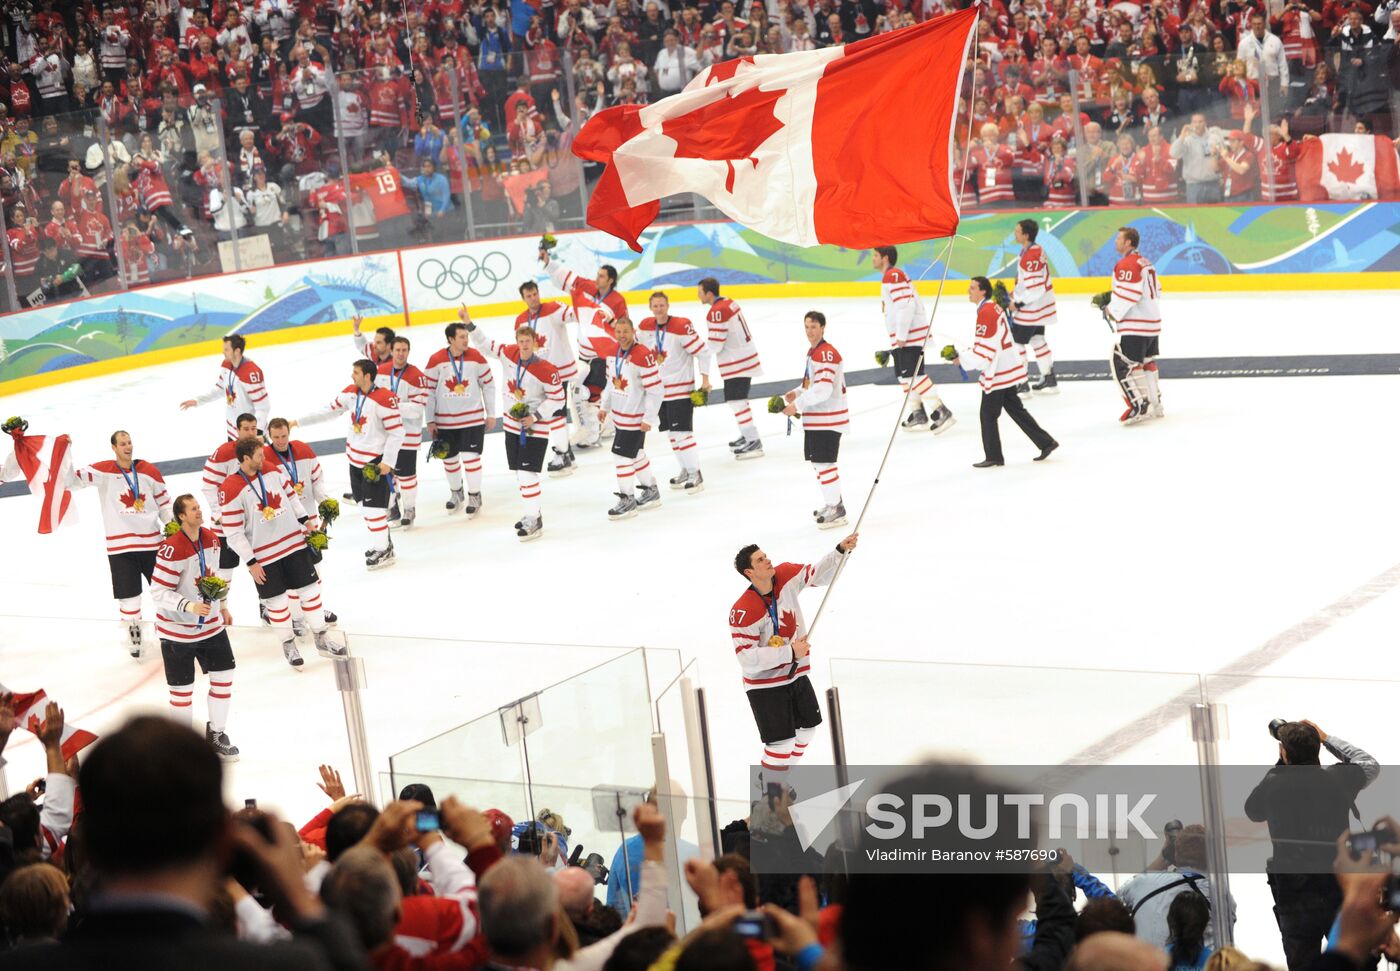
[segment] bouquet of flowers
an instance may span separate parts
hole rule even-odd
[[[887,365],[891,358],[891,351],[887,349],[876,350],[874,357],[878,366],[883,367]]]
[[[306,542],[310,550],[313,561],[319,563],[329,545],[329,539],[327,531],[323,528],[318,530],[311,530],[306,537]]]
[[[21,417],[17,416],[13,416],[4,421],[3,425],[0,425],[0,431],[6,434],[14,435],[17,433],[22,436],[27,430],[29,426],[27,421]]]
[[[557,239],[552,233],[545,233],[541,238],[538,245],[539,249],[544,252],[552,251],[559,244]]]
[[[956,361],[959,357],[959,353],[954,345],[950,344],[943,347],[940,353],[941,358],[945,361],[950,362]]]
[[[1111,291],[1107,291],[1094,295],[1091,299],[1091,304],[1101,311],[1105,311],[1111,301],[1112,295]]]
[[[524,446],[527,438],[527,431],[522,420],[530,415],[530,410],[529,405],[522,401],[518,401],[510,407],[508,414],[512,417],[522,422],[519,433],[519,441],[520,445]]]
[[[993,286],[992,300],[1003,310],[1009,310],[1011,303],[1011,299],[1004,282],[999,280]]]
[[[773,395],[768,402],[768,412],[771,414],[781,414],[787,406],[787,403],[781,395]]]
[[[333,498],[326,498],[319,503],[318,508],[318,514],[324,526],[323,528],[328,528],[339,516],[340,512],[339,501]]]
[[[442,438],[434,438],[430,444],[429,457],[443,460],[448,457],[451,450],[450,445],[446,439]]]
[[[690,399],[693,406],[698,407],[703,407],[707,405],[708,401],[709,391],[703,388],[694,390],[690,394]]]
[[[377,462],[371,462],[363,466],[361,470],[362,477],[366,483],[376,483],[381,479],[382,475]]]
[[[163,535],[168,537],[173,535],[180,530],[180,524],[174,520],[171,520],[164,525],[163,530]]]
[[[221,578],[215,575],[209,575],[198,578],[197,589],[206,603],[213,603],[225,599],[229,592],[229,584]]]

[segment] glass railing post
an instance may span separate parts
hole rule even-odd
[[[373,800],[374,781],[369,752],[369,746],[360,692],[367,687],[363,658],[351,656],[332,658],[337,688],[341,694],[345,720],[346,736],[350,751],[352,770],[355,780],[356,789],[365,799]]]
[[[110,134],[104,117],[99,114],[96,121],[98,138],[98,144],[102,146],[102,156],[105,179],[104,195],[110,216],[109,221],[112,228],[117,268],[121,289],[128,289],[128,278],[123,247],[121,243],[121,230],[117,218],[117,210],[114,186],[114,171],[111,160],[110,143]],[[8,257],[6,261],[8,267]]]
[[[339,80],[335,71],[328,68],[324,71],[331,105],[333,125],[340,165],[340,176],[345,197],[344,210],[351,253],[357,255],[360,251],[355,219],[353,187],[350,178],[350,160],[344,135],[339,94]]]
[[[8,238],[8,228],[3,205],[0,205],[0,257],[4,264],[4,278],[7,301],[6,310],[19,310],[20,306],[14,274],[14,264]],[[3,769],[0,767],[0,792],[3,792]],[[3,801],[3,795],[0,795],[0,801]]]
[[[1079,88],[1080,77],[1076,70],[1071,69],[1068,76],[1073,112],[1073,126],[1075,141],[1075,169],[1081,207],[1085,208],[1089,207],[1089,198],[1087,146],[1083,125]]]
[[[1224,735],[1224,705],[1198,703],[1190,707],[1192,737],[1196,745],[1201,784],[1203,821],[1206,832],[1207,863],[1210,874],[1211,913],[1219,917],[1214,921],[1215,945],[1218,949],[1233,945],[1233,926],[1227,915],[1231,914],[1224,803],[1220,774],[1219,742]]]

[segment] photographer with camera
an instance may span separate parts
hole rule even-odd
[[[1267,822],[1273,845],[1268,877],[1275,904],[1274,908],[1289,971],[1300,971],[1316,958],[1342,902],[1342,892],[1332,871],[1335,840],[1348,829],[1348,812],[1354,812],[1356,796],[1376,779],[1381,768],[1373,757],[1361,749],[1327,733],[1309,720],[1290,722],[1277,719],[1269,724],[1269,732],[1279,742],[1279,759],[1245,800],[1245,814],[1252,822]],[[1319,756],[1324,746],[1340,763],[1322,767]]]
[[[1207,871],[1206,832],[1203,826],[1195,824],[1184,827],[1174,821],[1165,827],[1163,846],[1158,858],[1143,873],[1131,878],[1119,888],[1118,896],[1133,916],[1136,936],[1165,951],[1172,939],[1169,917],[1173,902],[1183,894],[1196,894],[1209,904],[1211,889]],[[1216,917],[1212,913],[1204,931],[1203,945],[1212,952],[1216,945]],[[1232,928],[1236,917],[1235,900],[1230,895],[1225,919]]]

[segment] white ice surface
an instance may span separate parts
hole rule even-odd
[[[1008,467],[981,472],[975,383],[941,389],[960,421],[947,435],[899,433],[855,553],[813,638],[815,686],[840,685],[852,761],[901,762],[929,752],[966,752],[986,762],[1057,763],[1106,739],[1114,762],[1191,762],[1195,752],[1184,717],[1142,718],[1194,678],[837,662],[833,658],[1210,674],[1278,637],[1263,673],[1358,680],[1258,682],[1231,692],[1226,762],[1268,764],[1274,752],[1262,726],[1271,717],[1309,717],[1394,765],[1400,752],[1387,707],[1364,681],[1389,671],[1400,607],[1392,575],[1369,604],[1316,626],[1294,629],[1397,565],[1400,531],[1387,498],[1400,467],[1390,442],[1395,380],[1374,376],[1164,381],[1167,420],[1118,428],[1119,399],[1109,382],[1074,383],[1028,407],[1064,447],[1043,465],[1008,419],[1001,423]],[[696,412],[706,492],[693,498],[663,490],[663,508],[623,524],[605,521],[615,483],[608,454],[583,454],[578,475],[544,482],[545,537],[523,547],[511,535],[519,504],[497,435],[487,445],[484,513],[472,523],[445,515],[446,487],[437,463],[421,464],[418,527],[396,534],[397,566],[367,575],[358,511],[347,505],[325,565],[325,598],[367,666],[366,714],[376,772],[399,750],[614,655],[597,647],[528,647],[519,642],[660,647],[697,661],[709,702],[721,797],[741,799],[756,743],[726,631],[727,608],[744,587],[729,565],[738,546],[757,541],[777,559],[812,560],[841,536],[812,527],[818,488],[782,418],[759,414],[767,457],[737,464],[724,449],[735,424],[723,405]],[[50,537],[37,536],[31,499],[0,499],[0,681],[19,689],[46,688],[82,726],[101,733],[135,710],[163,710],[166,697],[158,656],[136,664],[119,649],[94,500],[79,493],[80,521]],[[238,669],[229,733],[244,755],[229,773],[229,799],[252,796],[301,822],[324,804],[314,784],[318,762],[350,768],[331,668],[312,654],[303,673],[288,670],[271,635],[254,630],[236,638]],[[1392,294],[1168,296],[1163,350],[1167,357],[1395,352]],[[182,414],[175,406],[213,379],[214,360],[170,364],[9,396],[0,411],[26,416],[35,432],[70,432],[79,461],[106,459],[111,429],[131,430],[140,456],[156,460],[208,453],[223,439],[219,404]],[[744,301],[770,381],[801,377],[803,310],[820,307],[850,370],[868,369],[883,338],[876,301],[848,299]],[[352,344],[340,338],[249,350],[266,373],[275,415],[295,417],[347,384]],[[852,522],[868,492],[898,406],[894,387],[851,388],[852,428],[843,440],[840,471]],[[1083,297],[1063,297],[1060,323],[1048,336],[1061,359],[1105,358],[1110,338]],[[1241,881],[1241,941],[1254,955],[1277,955],[1276,937],[1260,881]],[[961,285],[951,284],[934,330],[966,341],[972,317]],[[7,753],[12,790],[40,772],[38,747],[21,734]],[[240,570],[230,604],[238,623],[257,623],[253,589]],[[595,703],[645,717],[642,697],[601,692]],[[651,436],[649,453],[661,480],[675,473],[664,437]],[[439,327],[410,329],[419,363],[441,343]],[[348,487],[343,457],[324,460],[334,495]],[[580,725],[580,745],[608,746],[607,731]],[[198,473],[170,476],[172,492],[198,492]],[[309,440],[340,435],[340,424],[305,429]],[[809,758],[830,759],[829,738],[820,732]],[[698,321],[702,308],[687,302],[673,309]],[[821,594],[804,599],[810,621]],[[481,322],[504,335],[505,321]]]

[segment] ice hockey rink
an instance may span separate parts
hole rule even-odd
[[[985,763],[1032,764],[1090,761],[1191,764],[1195,755],[1182,698],[1204,674],[1230,713],[1224,761],[1268,766],[1277,752],[1264,727],[1271,717],[1309,718],[1391,764],[1400,763],[1400,741],[1393,730],[1394,650],[1400,614],[1400,526],[1390,500],[1398,471],[1392,420],[1400,358],[1389,292],[1175,295],[1166,281],[1163,359],[1192,359],[1196,370],[1258,375],[1163,379],[1166,419],[1120,428],[1121,398],[1108,380],[1061,380],[1061,394],[1031,398],[1028,409],[1063,446],[1044,464],[1008,419],[1001,422],[1007,467],[982,471],[975,381],[940,385],[959,422],[945,435],[900,432],[851,557],[813,637],[813,683],[841,683],[851,762],[903,763],[930,754],[970,755]],[[619,524],[606,521],[615,481],[607,452],[581,453],[577,475],[544,481],[545,536],[523,546],[512,535],[519,502],[498,436],[488,437],[483,513],[473,522],[444,512],[447,489],[439,465],[421,460],[418,525],[395,533],[396,566],[367,574],[359,510],[345,503],[323,569],[325,600],[368,672],[365,706],[374,769],[387,772],[388,755],[616,655],[607,646],[663,648],[696,665],[709,702],[720,797],[742,800],[757,744],[726,629],[728,608],[744,587],[730,564],[738,547],[756,541],[777,560],[814,560],[845,534],[813,527],[818,485],[801,454],[801,431],[756,403],[766,457],[741,464],[727,453],[735,422],[726,406],[696,410],[705,492],[693,498],[664,490],[662,508]],[[158,650],[136,663],[120,647],[94,496],[77,493],[78,521],[40,537],[31,497],[0,498],[0,682],[17,689],[45,688],[79,725],[100,734],[134,712],[167,710]],[[238,666],[228,733],[243,755],[228,773],[230,801],[253,797],[300,823],[325,804],[314,783],[322,761],[350,770],[340,704],[329,664],[304,645],[306,668],[289,670],[273,635],[258,628],[253,586],[239,570],[231,597]],[[211,382],[218,361],[209,357],[7,396],[0,411],[28,418],[31,433],[70,433],[78,463],[110,458],[109,433],[130,430],[138,457],[161,463],[208,454],[224,439],[220,404],[182,413],[176,406]],[[850,373],[872,372],[883,335],[876,299],[743,299],[769,382],[799,383],[804,362],[803,311],[820,308]],[[303,416],[347,384],[353,356],[349,336],[247,350],[266,374],[274,416]],[[902,398],[887,369],[879,383],[853,383],[839,470],[852,525],[869,491]],[[1084,296],[1062,296],[1059,324],[1047,335],[1059,361],[1103,365],[1112,337]],[[1262,959],[1278,951],[1261,877],[1238,885],[1240,946]],[[948,282],[931,343],[970,343],[972,312],[964,282]],[[42,771],[39,747],[21,732],[6,753],[11,792]],[[418,364],[442,342],[438,325],[409,328]],[[661,480],[676,471],[663,435],[650,435],[648,453]],[[343,454],[322,457],[334,496],[348,489]],[[166,476],[172,493],[199,492],[197,471]],[[602,691],[595,701],[604,709],[646,702]],[[692,294],[679,294],[673,313],[701,319]],[[297,432],[309,440],[341,435],[340,422]],[[808,759],[830,759],[829,738],[820,732]],[[508,335],[506,319],[482,319],[493,336]],[[803,595],[809,622],[822,595]]]

